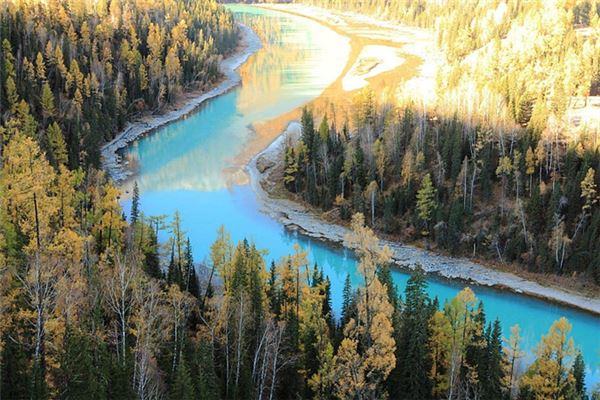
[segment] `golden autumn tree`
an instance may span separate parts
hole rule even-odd
[[[386,379],[396,363],[392,321],[393,307],[388,297],[387,288],[379,280],[377,276],[378,267],[390,261],[391,257],[391,251],[387,246],[380,248],[378,239],[371,229],[365,226],[363,214],[355,214],[352,219],[351,232],[345,238],[345,244],[356,251],[359,261],[359,270],[365,283],[359,288],[357,303],[357,318],[349,321],[344,330],[344,339],[336,357],[337,371],[338,377],[350,374],[351,380],[347,382],[339,379],[336,384],[337,390],[346,394],[353,393],[352,397],[363,399],[374,399],[382,395],[381,383]],[[351,385],[343,389],[340,385]]]
[[[68,157],[67,150],[62,131],[59,125],[55,122],[51,123],[46,130],[47,139],[50,146],[50,157],[54,164],[59,165],[66,165],[68,162]]]
[[[120,194],[119,189],[109,182],[102,186],[102,193],[99,204],[100,210],[100,222],[96,229],[97,240],[100,246],[107,249],[122,242],[123,230],[126,224],[122,217],[119,202]]]
[[[58,213],[58,200],[54,192],[54,185],[56,174],[33,139],[17,132],[4,150],[4,167],[2,171],[2,179],[7,200],[5,205],[7,213],[15,225],[27,239],[26,250],[31,253],[48,245],[51,241],[55,232],[54,227]]]
[[[521,390],[531,394],[533,398],[540,399],[550,399],[563,400],[567,399],[568,392],[574,384],[574,377],[571,370],[571,366],[576,356],[573,339],[568,336],[572,328],[570,323],[566,318],[562,317],[552,325],[547,335],[543,336],[536,350],[537,359],[529,368],[521,380]]]
[[[447,395],[448,399],[453,399],[457,397],[461,383],[461,371],[466,365],[465,359],[467,347],[473,343],[473,338],[475,330],[479,328],[476,321],[477,307],[478,302],[473,291],[467,287],[457,294],[450,302],[445,304],[444,309],[444,314],[448,322],[449,333],[447,345],[448,356],[449,358],[447,372],[448,388]]]
[[[448,344],[450,341],[451,328],[448,320],[442,311],[437,310],[433,315],[429,323],[431,334],[429,341],[429,348],[431,359],[431,369],[429,374],[432,384],[432,395],[436,398],[441,396],[446,393],[448,389],[449,381],[447,373],[449,362],[448,351]]]
[[[300,308],[299,323],[300,350],[304,356],[302,373],[307,380],[315,398],[324,398],[331,390],[333,386],[333,348],[331,344],[329,328],[327,322],[323,316],[323,306],[324,294],[321,293],[321,289],[318,284],[317,286],[307,286],[302,288]]]
[[[6,195],[2,210],[25,239],[24,250],[26,263],[16,276],[20,283],[18,291],[26,306],[17,314],[18,319],[27,323],[32,328],[31,345],[33,350],[32,377],[35,394],[57,389],[47,374],[57,367],[66,326],[70,324],[76,325],[85,308],[83,299],[86,294],[86,287],[81,270],[86,239],[78,233],[74,215],[76,181],[71,173],[63,167],[58,175],[53,169],[33,139],[17,131],[5,148],[5,164],[2,173],[2,182]]]
[[[215,272],[217,272],[226,285],[231,281],[231,261],[233,250],[230,236],[222,224],[217,231],[217,238],[210,247],[210,251],[211,269],[207,284],[207,287],[202,298],[202,306],[204,306],[208,292],[211,288],[212,282]]]
[[[339,347],[335,359],[336,366],[335,383],[335,392],[340,399],[362,399],[366,398],[364,394],[366,384],[365,380],[366,376],[363,363],[361,357],[358,352],[358,340],[350,338],[344,338]]]

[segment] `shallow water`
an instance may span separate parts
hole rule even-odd
[[[315,22],[295,16],[243,6],[231,6],[240,20],[255,29],[263,41],[264,47],[241,68],[242,85],[231,92],[209,101],[197,112],[137,141],[125,151],[137,169],[137,179],[141,194],[141,208],[146,215],[174,214],[177,210],[182,214],[184,229],[188,232],[197,262],[204,259],[220,225],[224,225],[235,241],[245,238],[268,250],[268,263],[290,253],[295,241],[309,251],[311,262],[316,262],[331,279],[334,310],[340,310],[343,284],[346,274],[350,274],[353,283],[359,284],[355,261],[351,253],[286,231],[281,225],[259,211],[259,203],[248,185],[228,187],[223,170],[230,166],[230,162],[245,146],[252,134],[249,124],[272,118],[291,110],[318,96],[341,72],[349,54],[348,40]],[[588,385],[600,381],[600,318],[578,311],[516,294],[474,286],[475,293],[484,303],[488,320],[500,318],[505,336],[510,334],[509,327],[518,323],[521,328],[525,348],[531,350],[555,319],[565,315],[573,325],[572,335],[578,348],[582,351],[588,365]],[[442,301],[454,297],[464,284],[433,278],[429,280],[429,293]],[[393,271],[394,280],[402,292],[409,275],[401,271]],[[127,214],[131,202],[127,199],[123,205]]]

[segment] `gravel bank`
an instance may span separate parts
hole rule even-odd
[[[247,26],[239,25],[242,36],[240,50],[231,56],[224,59],[219,66],[224,76],[224,80],[211,90],[189,100],[181,107],[161,115],[151,116],[142,120],[128,123],[124,130],[117,135],[113,140],[102,147],[101,152],[103,168],[115,182],[122,182],[134,172],[126,168],[118,152],[139,137],[164,125],[179,119],[194,111],[205,101],[220,95],[230,90],[239,84],[241,80],[237,70],[250,56],[262,47],[259,37]]]
[[[382,245],[387,245],[393,250],[393,261],[401,267],[412,269],[419,263],[426,271],[449,279],[458,280],[479,285],[505,289],[583,310],[600,316],[600,298],[592,298],[553,287],[547,287],[513,274],[496,270],[463,258],[455,258],[444,256],[413,246],[382,240]],[[275,198],[268,193],[275,187],[274,180],[279,179],[276,166],[282,163],[281,157],[286,142],[295,140],[300,132],[300,123],[292,122],[284,132],[264,150],[253,158],[247,167],[251,182],[264,211],[283,224],[286,228],[298,231],[305,235],[339,245],[343,245],[343,238],[349,231],[346,227],[326,222],[302,205],[287,199]]]

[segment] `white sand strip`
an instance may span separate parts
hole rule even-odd
[[[342,80],[342,86],[344,91],[354,91],[366,87],[368,83],[367,79],[374,77],[384,72],[390,71],[400,66],[404,61],[398,49],[392,47],[380,45],[369,45],[362,48],[357,60]]]

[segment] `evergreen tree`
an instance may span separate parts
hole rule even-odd
[[[173,400],[193,400],[197,398],[191,375],[184,357],[181,357],[180,361],[178,364],[176,373],[174,381],[169,391],[169,398]]]
[[[307,157],[310,163],[313,159],[314,155],[313,153],[315,137],[314,120],[312,112],[308,108],[304,107],[302,111],[301,121],[302,129],[302,140],[307,149]]]
[[[267,285],[268,289],[267,294],[267,298],[269,302],[269,308],[270,312],[274,314],[276,318],[279,318],[281,314],[280,294],[278,286],[277,268],[275,263],[276,262],[272,261],[269,271],[269,279]]]
[[[354,308],[354,293],[351,282],[349,273],[347,274],[344,282],[343,293],[343,300],[341,312],[341,316],[340,323],[342,327],[346,325],[351,318],[353,318],[355,313]]]
[[[585,366],[584,359],[580,351],[578,351],[572,366],[572,374],[574,378],[574,400],[586,400],[587,398],[585,383]]]
[[[64,380],[61,385],[64,388],[61,394],[61,398],[68,399],[106,399],[107,387],[106,373],[107,373],[106,363],[108,359],[106,352],[106,347],[104,343],[96,343],[96,346],[85,333],[76,332],[73,328],[67,327],[65,338],[64,354],[61,364],[61,375]]]
[[[502,398],[503,381],[505,381],[503,369],[503,363],[502,342],[500,322],[497,318],[494,322],[492,327],[487,336],[487,340],[486,357],[485,361],[486,365],[486,374],[481,376],[482,398],[492,400]]]
[[[421,187],[417,193],[417,202],[416,206],[418,211],[418,218],[422,221],[424,228],[423,232],[426,236],[429,232],[429,224],[432,219],[434,211],[436,207],[436,190],[432,183],[430,174],[426,174],[421,183]]]
[[[427,293],[427,284],[425,274],[421,267],[417,266],[407,283],[405,290],[405,304],[402,312],[400,330],[397,335],[398,341],[397,355],[398,385],[394,392],[389,394],[393,397],[412,399],[426,399],[430,397],[432,389],[429,373],[431,369],[428,344],[430,340],[429,320],[432,316],[431,313],[430,300]]]
[[[158,251],[159,247],[159,243],[154,230],[153,229],[149,229],[147,234],[148,236],[147,240],[148,244],[144,247],[144,268],[146,273],[151,277],[157,279],[161,279],[163,276],[160,265],[160,260]]]
[[[132,225],[135,225],[139,217],[140,211],[140,206],[139,202],[140,200],[140,196],[139,189],[137,181],[135,181],[134,184],[132,198],[132,202],[130,216],[130,221]]]
[[[219,391],[219,383],[214,364],[215,360],[212,359],[210,348],[208,343],[201,341],[197,345],[194,352],[195,356],[194,361],[194,381],[196,388],[197,398],[209,400],[219,400],[221,397]]]
[[[53,122],[47,129],[47,133],[48,141],[50,148],[50,152],[49,157],[51,161],[55,166],[64,165],[68,164],[68,156],[65,142],[64,140],[62,131],[57,123]]]

